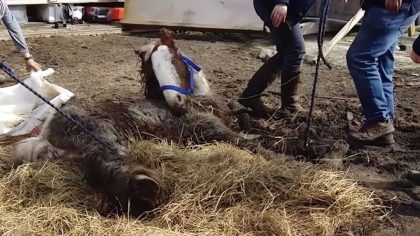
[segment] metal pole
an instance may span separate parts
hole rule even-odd
[[[323,62],[330,68],[329,64],[326,61],[323,55],[323,44],[325,33],[325,29],[327,21],[328,13],[331,0],[324,0],[319,25],[318,35],[317,39],[318,45],[318,55],[317,59],[313,85],[312,92],[310,109],[307,120],[307,126],[304,146],[306,149],[309,145],[309,138],[310,128],[312,121],[313,111],[315,104],[316,88],[318,80],[319,70],[321,59],[325,61]]]

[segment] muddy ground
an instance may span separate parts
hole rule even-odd
[[[420,110],[419,87],[409,86],[409,82],[419,78],[420,68],[411,64],[407,56],[408,52],[397,52],[396,85],[396,99],[398,120],[396,126],[396,145],[387,148],[367,147],[360,149],[350,149],[346,155],[343,168],[348,170],[362,184],[375,191],[385,204],[393,207],[392,220],[384,220],[383,225],[360,225],[360,234],[389,235],[420,235],[419,223],[420,209],[416,201],[420,200],[420,187],[410,186],[409,182],[395,184],[391,182],[397,180],[407,171],[413,169],[420,170]],[[49,80],[72,91],[78,96],[91,99],[92,103],[97,99],[108,98],[124,99],[141,96],[139,85],[139,65],[134,50],[153,39],[157,34],[146,35],[121,35],[33,38],[28,40],[33,55],[45,68],[50,67],[56,69],[56,73]],[[255,56],[259,53],[258,47],[270,45],[264,36],[203,34],[199,33],[183,33],[177,35],[177,44],[181,50],[195,60],[205,71],[213,89],[228,112],[227,104],[235,101],[246,85],[247,81],[263,62]],[[336,140],[345,140],[347,133],[346,111],[354,112],[356,119],[360,119],[360,107],[355,90],[344,62],[345,51],[351,40],[350,36],[333,51],[331,60],[335,68],[328,70],[324,65],[321,68],[314,122],[314,126],[319,136]],[[21,77],[26,75],[22,59],[12,52],[13,47],[11,42],[0,42],[0,57],[16,68]],[[308,63],[304,63],[301,87],[301,103],[308,109],[314,68]],[[307,117],[299,116],[292,120],[284,121],[277,124],[277,129],[294,130],[304,123]],[[266,92],[265,100],[272,105],[279,105],[279,85],[276,81]],[[308,41],[308,60],[315,49],[313,41]],[[232,128],[237,129],[237,117],[230,117]],[[265,124],[260,119],[259,124]],[[9,81],[7,85],[14,84]]]

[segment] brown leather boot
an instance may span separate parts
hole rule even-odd
[[[264,118],[268,118],[273,114],[274,110],[263,103],[261,99],[261,94],[279,75],[279,67],[278,54],[272,57],[260,67],[250,80],[246,88],[238,100],[239,103],[245,107],[252,109],[257,115]]]
[[[282,103],[281,107],[279,111],[277,111],[276,116],[283,117],[288,117],[292,115],[297,112],[304,112],[305,110],[298,102],[299,97],[298,94],[298,86],[300,78],[300,73],[296,73],[295,75],[291,76],[286,75],[282,75],[281,82],[281,103]]]
[[[366,123],[356,132],[350,132],[349,137],[351,142],[356,144],[382,146],[387,146],[395,143],[393,136],[393,132],[395,132],[395,129],[391,121],[384,122],[372,122]]]

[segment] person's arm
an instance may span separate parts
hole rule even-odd
[[[413,49],[411,55],[411,59],[416,63],[420,63],[420,36],[418,36],[418,37],[413,44]]]
[[[4,14],[2,18],[2,21],[9,33],[9,34],[13,41],[15,45],[18,52],[22,54],[25,59],[25,62],[28,69],[34,69],[37,71],[41,70],[41,68],[39,64],[33,60],[28,48],[27,44],[20,27],[15,17],[10,10],[5,2],[6,1],[3,1],[4,7]]]
[[[20,27],[15,17],[9,9],[7,5],[5,5],[4,14],[2,20],[10,35],[15,45],[18,52],[25,56],[30,56],[28,47],[26,43],[26,41],[23,35]]]

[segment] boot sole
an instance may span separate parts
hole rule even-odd
[[[370,145],[371,146],[380,146],[384,147],[389,146],[395,143],[395,141],[392,133],[385,135],[373,140],[364,140],[366,141],[352,139],[350,136],[349,140],[351,145],[358,146]]]
[[[305,113],[308,111],[306,110],[283,110],[279,109],[281,110],[276,111],[273,116],[277,119],[290,118],[296,116],[298,114]]]

